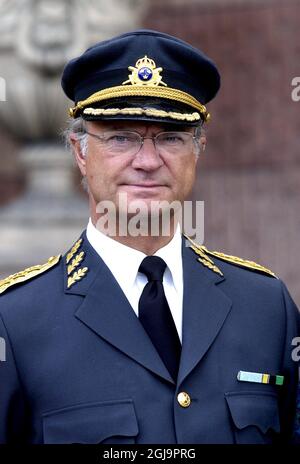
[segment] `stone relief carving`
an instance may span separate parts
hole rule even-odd
[[[0,0],[0,76],[6,80],[7,101],[0,108],[0,120],[15,134],[28,139],[55,137],[66,118],[66,108],[68,104],[60,88],[59,80],[64,64],[73,57],[79,54],[91,44],[116,34],[135,28],[146,0]],[[19,117],[16,125],[16,113]]]
[[[54,254],[55,250],[65,250],[78,235],[87,222],[88,209],[86,203],[74,189],[72,171],[72,158],[59,141],[59,133],[67,118],[67,109],[70,105],[61,89],[60,78],[63,67],[68,60],[77,55],[93,43],[137,27],[142,8],[146,0],[0,0],[0,100],[0,123],[5,125],[8,131],[23,139],[24,143],[19,154],[20,165],[26,178],[26,192],[12,204],[0,210],[0,276],[8,275]]]
[[[16,0],[0,0],[0,35],[1,39],[0,44],[0,49],[12,48],[14,43],[14,34],[17,28],[18,17],[17,12],[18,14],[18,7],[19,2]]]

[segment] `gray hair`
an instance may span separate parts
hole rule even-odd
[[[67,149],[73,152],[74,151],[73,147],[71,143],[71,135],[75,134],[76,138],[80,142],[80,146],[82,154],[85,158],[87,156],[88,144],[88,140],[87,135],[84,130],[84,121],[81,116],[75,119],[71,118],[68,119],[66,129],[62,133],[63,138]],[[85,176],[83,176],[81,183],[84,190],[87,192],[89,191],[87,181]]]
[[[81,116],[75,119],[71,118],[68,119],[66,128],[62,134],[67,148],[72,151],[73,150],[71,142],[71,135],[74,134],[80,143],[81,150],[83,156],[87,156],[88,140],[87,135],[84,129],[84,121]]]

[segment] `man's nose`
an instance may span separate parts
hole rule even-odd
[[[139,169],[147,170],[148,171],[157,169],[164,164],[161,158],[155,145],[154,138],[150,137],[144,137],[142,145],[139,151],[136,155],[132,163],[132,167]]]

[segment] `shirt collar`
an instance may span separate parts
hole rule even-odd
[[[86,234],[88,240],[92,246],[112,272],[118,282],[126,281],[127,285],[133,285],[137,276],[139,267],[146,254],[133,248],[127,246],[107,236],[95,228],[90,218],[87,228]],[[174,235],[170,242],[155,253],[155,255],[161,257],[166,263],[170,271],[176,291],[179,291],[180,285],[182,281],[182,253],[181,249],[182,245],[180,226],[178,225]]]
[[[90,218],[86,232],[87,238],[94,249],[98,253],[110,270],[118,282],[126,281],[128,285],[133,285],[135,281],[140,264],[146,255],[143,253],[133,248],[127,246],[113,239],[99,231],[93,224]]]

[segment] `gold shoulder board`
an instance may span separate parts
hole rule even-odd
[[[62,256],[60,255],[50,257],[46,263],[40,265],[36,265],[25,269],[25,270],[19,272],[11,275],[0,281],[0,294],[6,291],[11,286],[28,280],[46,271],[57,264]]]
[[[246,260],[243,259],[235,256],[229,255],[219,252],[213,251],[209,251],[205,246],[201,246],[202,250],[206,253],[212,256],[214,256],[220,259],[231,263],[237,265],[250,269],[258,271],[273,277],[277,278],[277,276],[270,270],[263,266],[252,261]]]

